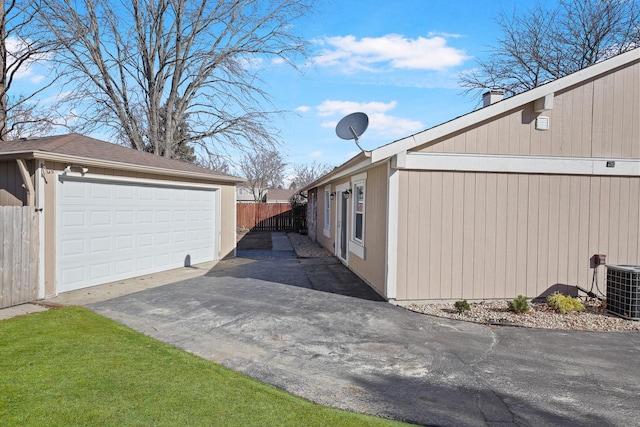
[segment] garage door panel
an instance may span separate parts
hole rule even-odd
[[[90,222],[91,226],[105,226],[111,224],[111,212],[108,210],[92,210],[90,213]]]
[[[215,216],[215,191],[207,189],[160,187],[130,183],[125,184],[94,181],[64,180],[58,182],[56,202],[56,225],[57,245],[56,276],[58,292],[66,291],[183,266],[187,258],[192,264],[215,259],[215,239],[217,235]]]
[[[84,239],[79,238],[73,239],[75,238],[70,238],[64,240],[61,247],[60,255],[67,257],[80,256],[85,252],[85,243]]]
[[[115,187],[115,196],[116,200],[125,201],[133,201],[134,199],[134,187],[130,186],[123,185],[119,185]]]
[[[98,264],[90,265],[90,272],[91,276],[90,276],[92,280],[99,280],[108,279],[111,275],[111,266],[107,263],[102,263]]]
[[[62,222],[64,226],[68,228],[71,227],[86,227],[85,212],[81,210],[66,210],[62,215]]]

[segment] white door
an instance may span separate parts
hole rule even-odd
[[[336,193],[336,198],[337,202],[336,207],[336,219],[337,223],[336,230],[336,255],[343,263],[348,264],[348,212],[349,202],[347,197],[347,193],[338,189]]]
[[[57,292],[63,292],[216,259],[217,251],[216,191],[211,189],[176,187],[77,179],[60,177],[57,184],[56,197],[56,280]]]

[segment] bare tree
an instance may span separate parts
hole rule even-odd
[[[0,0],[0,141],[33,134],[47,132],[53,123],[50,113],[39,107],[37,96],[54,83],[54,79],[26,93],[11,95],[13,85],[16,78],[36,62],[44,59],[56,49],[57,41],[46,32],[34,24],[36,15],[39,9],[39,2],[35,1],[6,0]]]
[[[41,108],[38,101],[31,102],[25,101],[26,96],[23,95],[16,99],[12,96],[8,96],[7,120],[5,140],[16,140],[22,138],[27,138],[33,136],[43,136],[51,133],[57,123],[54,119],[55,113],[47,108]]]
[[[286,163],[280,154],[276,151],[268,151],[264,150],[253,154],[245,154],[240,163],[240,169],[246,179],[246,184],[251,191],[255,202],[262,201],[268,188],[276,188],[283,183],[284,173]]]
[[[564,76],[611,57],[640,46],[640,6],[637,0],[561,0],[557,8],[552,10],[545,9],[541,4],[520,14],[507,15],[504,11],[496,20],[503,33],[495,49],[491,50],[487,59],[478,61],[478,67],[462,76],[460,84],[468,90],[501,89],[509,96],[534,88],[544,83]]]
[[[269,125],[270,113],[261,106],[268,103],[268,95],[260,86],[259,72],[262,61],[279,60],[290,64],[305,51],[306,43],[293,32],[295,23],[310,11],[311,0],[136,0],[116,2],[109,0],[43,0],[41,23],[61,40],[67,40],[64,53],[57,57],[71,92],[66,100],[77,113],[82,125],[78,130],[86,132],[99,127],[110,127],[126,146],[174,158],[177,146],[202,143],[219,151],[227,147],[262,147],[273,148],[278,141],[277,134]],[[191,131],[176,140],[175,127],[187,122]]]
[[[221,173],[230,174],[230,166],[228,161],[223,156],[210,153],[205,154],[207,155],[202,155],[197,158],[194,163],[202,167],[216,171]]]
[[[293,166],[293,177],[290,188],[298,190],[303,188],[307,185],[324,175],[333,169],[333,167],[327,164],[321,163],[315,161],[309,164],[297,164]]]

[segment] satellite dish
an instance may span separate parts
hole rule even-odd
[[[336,127],[336,133],[339,138],[347,140],[354,139],[357,146],[363,151],[365,151],[359,144],[359,138],[367,129],[369,120],[367,114],[360,112],[356,112],[346,116],[340,120]]]

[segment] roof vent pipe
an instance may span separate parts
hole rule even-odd
[[[484,95],[482,96],[483,102],[483,107],[486,107],[496,102],[501,101],[504,97],[504,90],[496,89],[492,89],[482,94]]]

